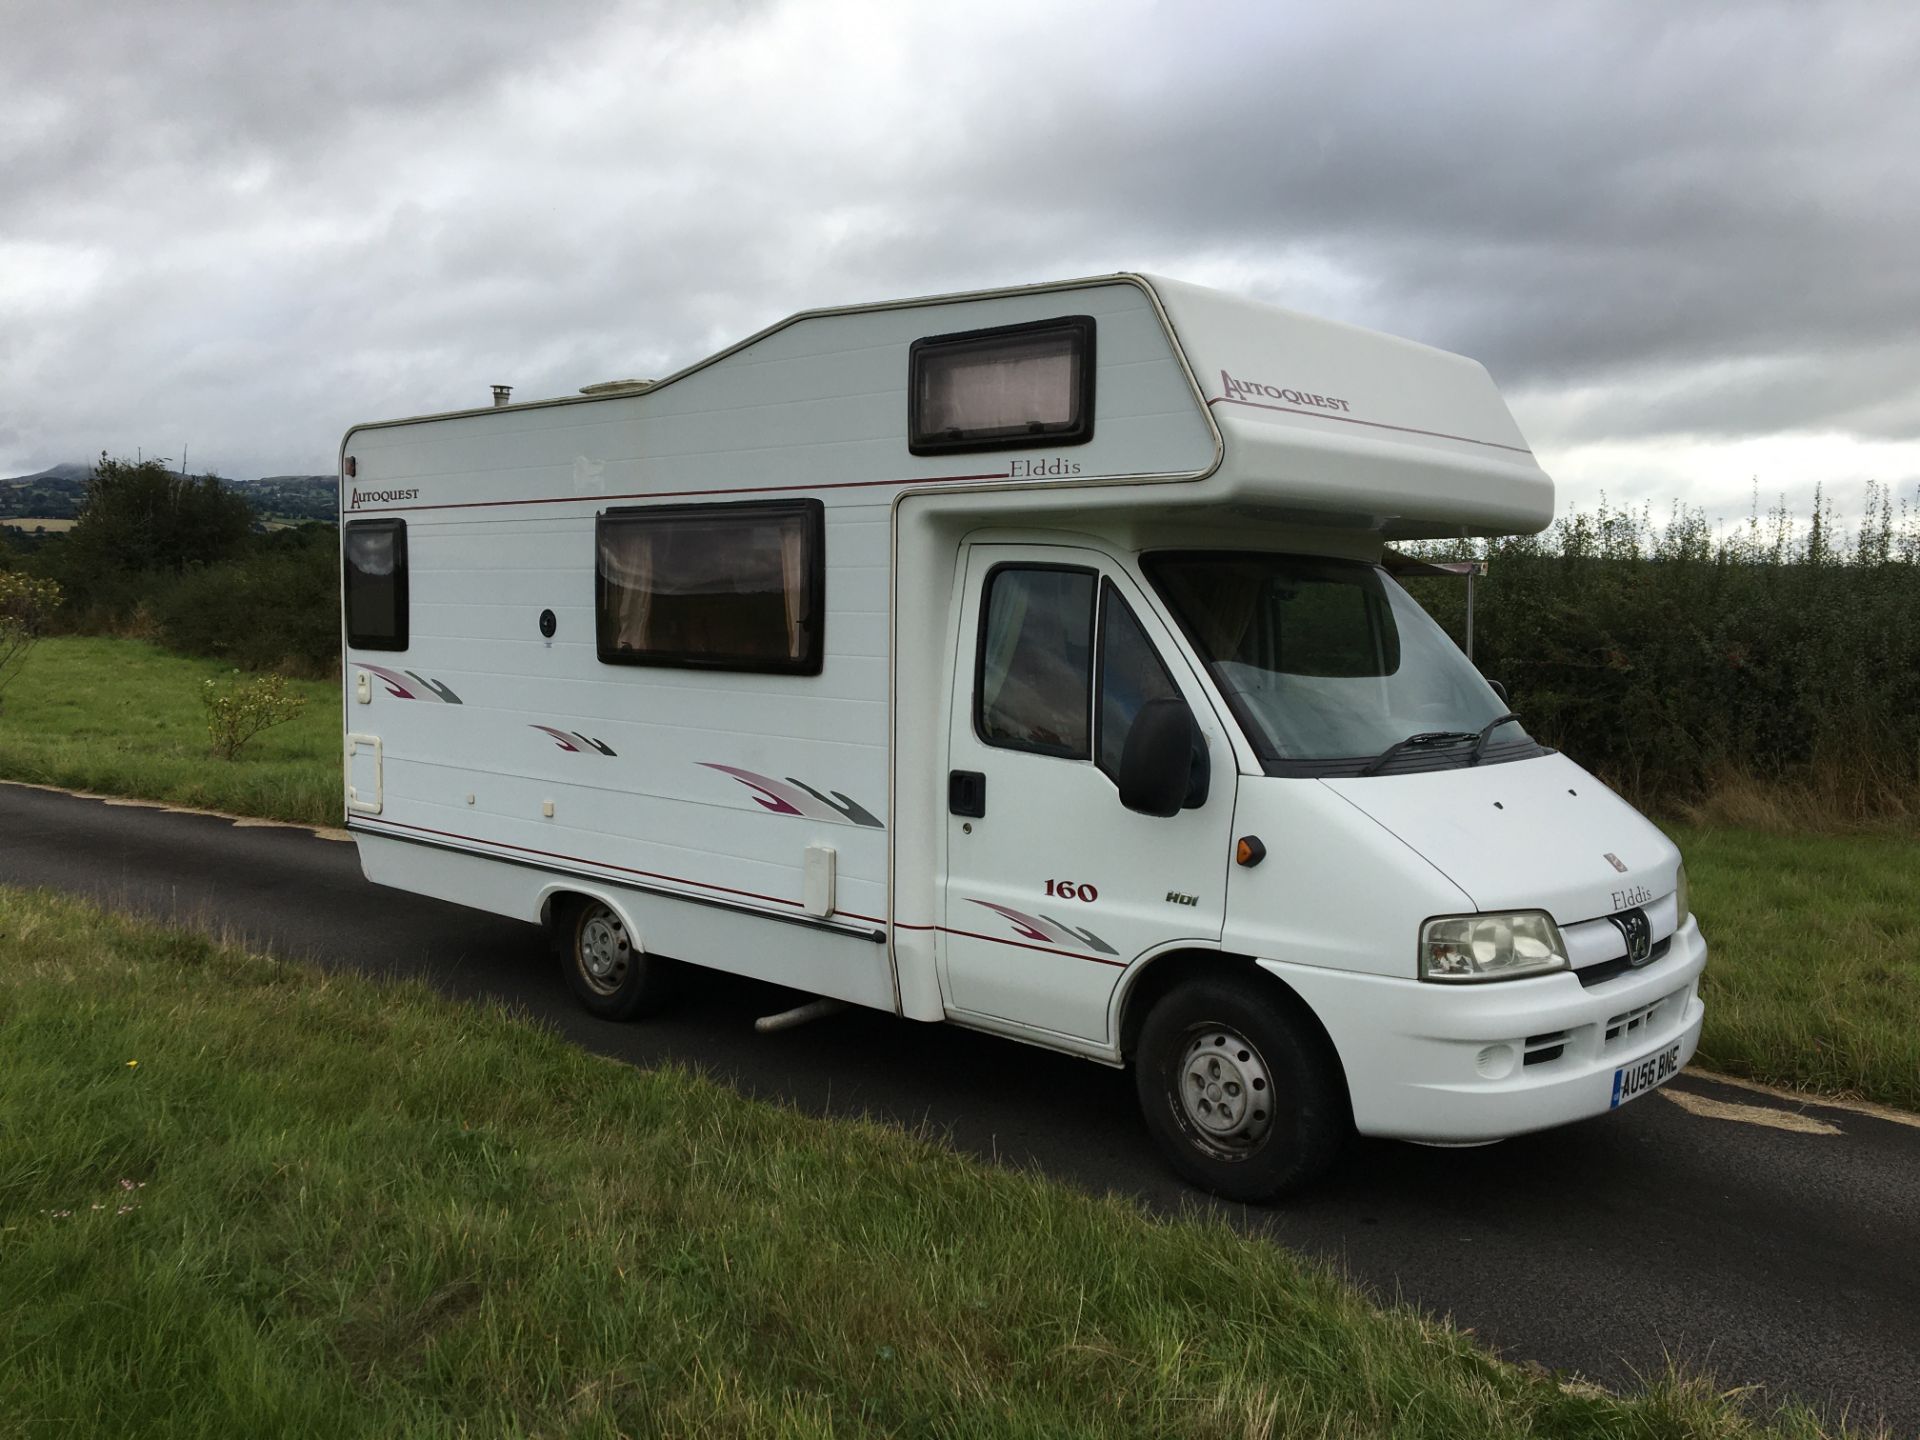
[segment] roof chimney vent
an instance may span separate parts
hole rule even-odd
[[[507,406],[510,402],[512,386],[503,384],[495,384],[491,386],[493,401],[493,405],[497,408]]]

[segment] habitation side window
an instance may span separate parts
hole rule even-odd
[[[915,455],[1083,444],[1093,439],[1096,322],[1089,316],[1068,316],[1044,321],[922,338],[911,346],[909,362],[909,450]]]
[[[818,499],[789,501],[637,507],[606,511],[597,518],[596,619],[598,658],[607,663],[817,675],[824,661],[824,507]]]
[[[408,646],[409,613],[406,523],[398,518],[348,522],[343,536],[344,604],[348,646],[357,649],[404,651]]]
[[[1090,759],[1092,660],[1096,575],[1090,570],[1022,565],[997,566],[987,577],[976,665],[976,732],[989,745],[1075,759]]]

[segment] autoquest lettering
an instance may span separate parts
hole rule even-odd
[[[351,492],[349,510],[357,510],[365,505],[400,503],[417,499],[420,493],[419,488],[413,488],[394,490],[372,490],[364,491],[354,488]]]
[[[1223,369],[1221,375],[1226,399],[1238,399],[1253,396],[1280,401],[1291,405],[1318,408],[1332,411],[1350,412],[1348,400],[1293,388],[1282,388],[1267,384],[1236,379]]]

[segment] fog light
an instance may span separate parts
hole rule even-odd
[[[1492,1080],[1502,1079],[1511,1074],[1515,1067],[1517,1056],[1514,1046],[1507,1044],[1492,1044],[1482,1048],[1478,1053],[1475,1063],[1478,1073],[1485,1078]]]

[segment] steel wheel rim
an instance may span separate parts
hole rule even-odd
[[[1229,1027],[1213,1026],[1194,1030],[1174,1075],[1181,1111],[1199,1138],[1210,1147],[1239,1154],[1260,1146],[1272,1129],[1274,1095],[1271,1070],[1253,1044]]]
[[[617,992],[630,970],[633,957],[633,947],[625,926],[618,916],[605,906],[593,906],[582,918],[576,936],[576,958],[578,970],[588,987],[597,995],[610,996]]]

